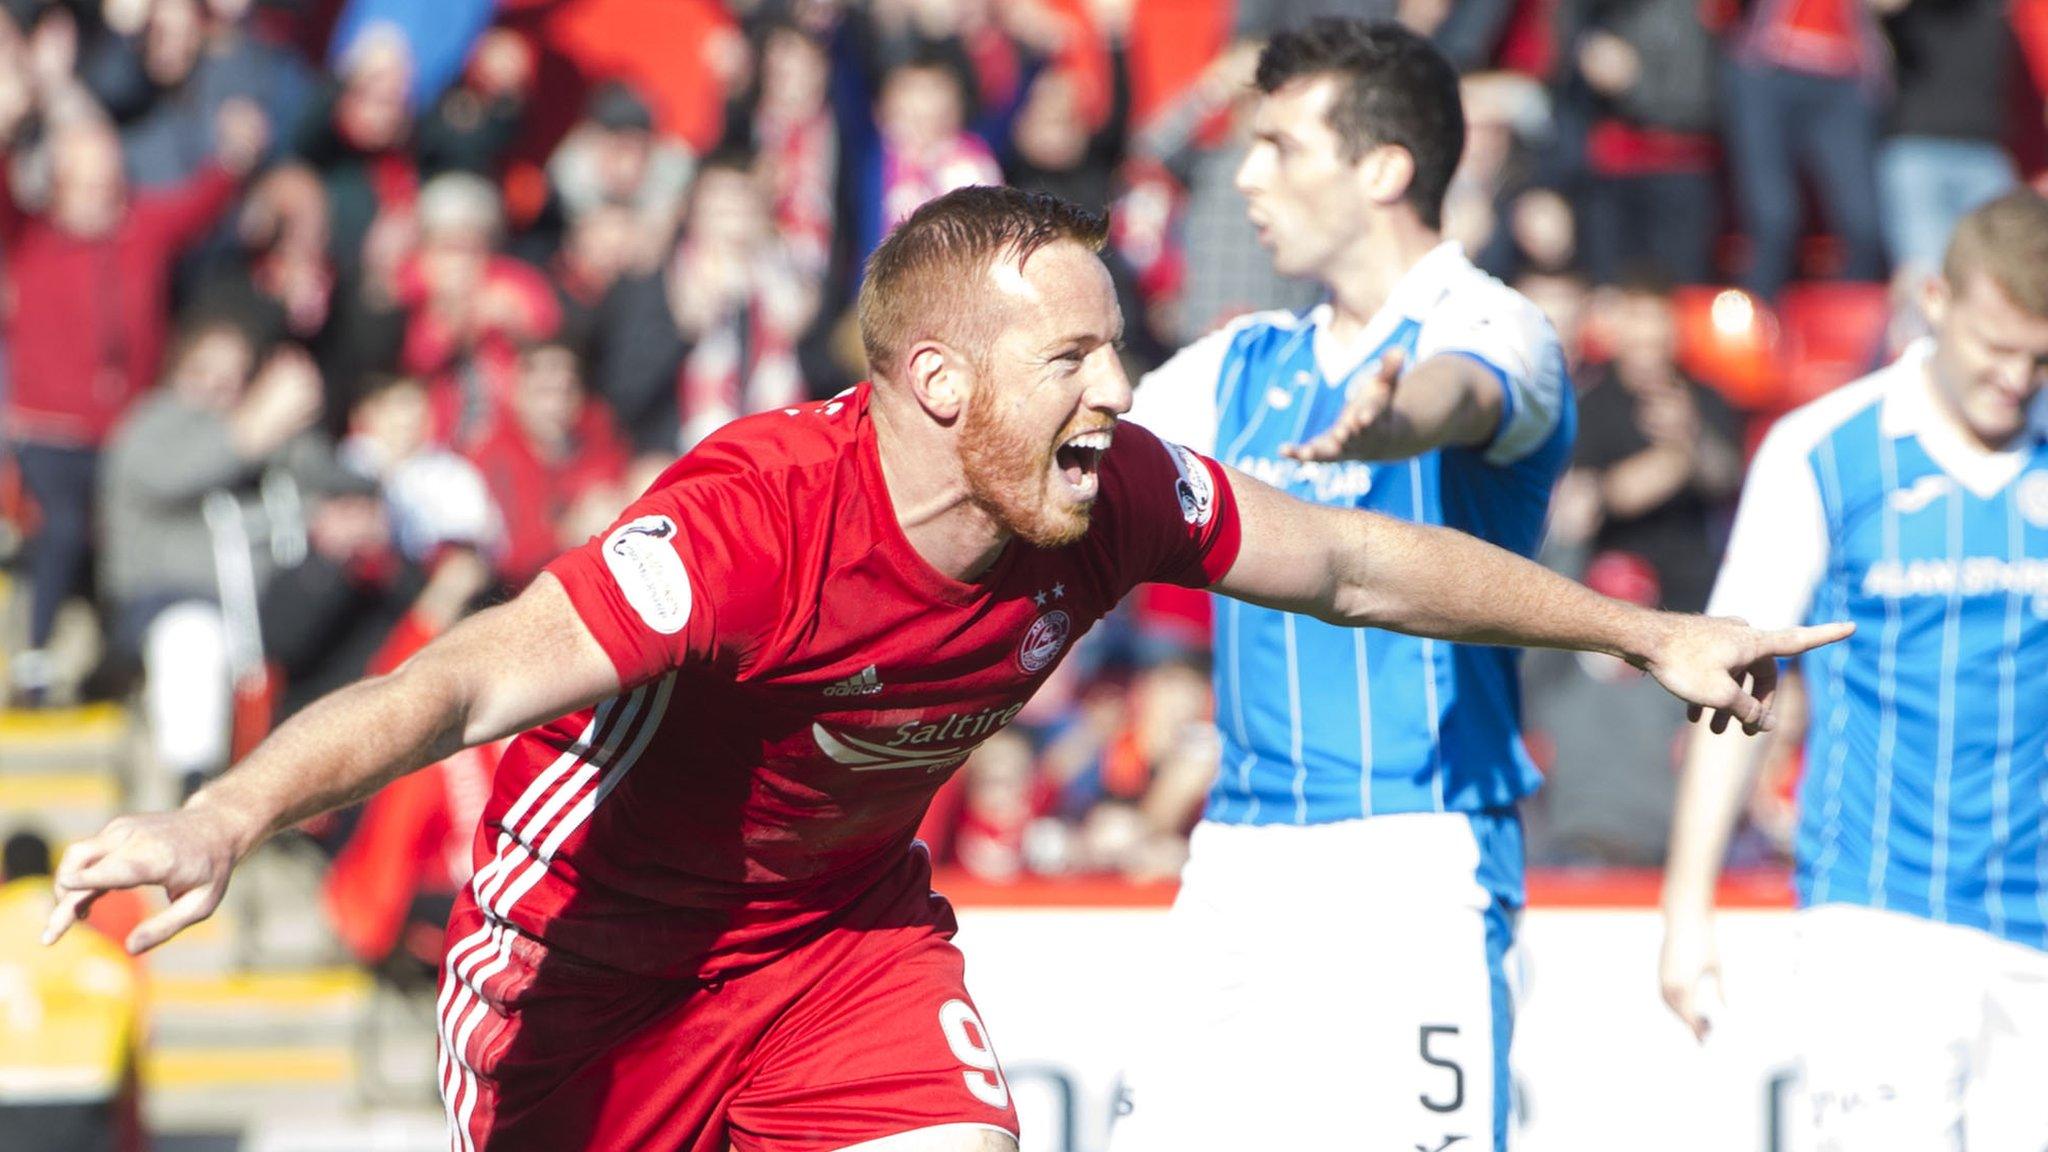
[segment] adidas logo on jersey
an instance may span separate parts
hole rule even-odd
[[[883,686],[878,678],[876,665],[870,664],[860,672],[830,685],[824,689],[824,696],[831,697],[869,696],[881,693]]]

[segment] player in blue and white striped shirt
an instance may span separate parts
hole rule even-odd
[[[1360,633],[1275,609],[1220,603],[1215,628],[1217,719],[1223,759],[1173,912],[1163,1020],[1142,1030],[1113,1144],[1117,1152],[1214,1147],[1498,1147],[1505,1142],[1510,1001],[1504,965],[1522,895],[1521,830],[1513,807],[1539,780],[1520,742],[1515,653],[1374,631]],[[1552,486],[1569,460],[1576,419],[1562,350],[1536,306],[1477,269],[1439,233],[1441,201],[1462,149],[1464,125],[1455,70],[1427,41],[1396,26],[1330,20],[1275,37],[1260,57],[1253,143],[1237,180],[1280,272],[1320,279],[1329,299],[1306,314],[1256,313],[1190,346],[1141,383],[1130,418],[1301,498],[1460,529],[1528,556],[1538,547]]]
[[[2043,1149],[2048,1141],[2048,823],[2048,397],[2048,201],[2029,191],[2004,196],[1963,219],[1927,303],[1936,334],[1908,348],[1895,363],[1782,419],[1758,449],[1710,608],[1759,624],[1853,620],[1857,635],[1799,665],[1810,703],[1797,847],[1797,1023],[1815,1147],[1842,1149]],[[1718,992],[1710,904],[1729,834],[1747,794],[1754,751],[1749,742],[1701,733],[1692,746],[1680,795],[1665,898],[1664,994],[1676,1012],[1704,1037]]]

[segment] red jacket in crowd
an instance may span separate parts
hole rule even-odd
[[[84,238],[63,231],[45,216],[24,213],[16,206],[4,172],[0,170],[0,252],[4,252],[8,290],[4,314],[10,381],[4,427],[9,435],[40,442],[97,448],[132,400],[154,383],[169,326],[171,269],[182,250],[201,237],[232,201],[239,183],[228,171],[215,166],[170,190],[134,192],[120,224],[104,237]]]
[[[503,413],[489,432],[466,451],[484,479],[504,519],[503,549],[495,565],[499,578],[508,586],[522,587],[565,547],[561,526],[576,502],[595,489],[621,482],[627,467],[629,454],[613,428],[610,409],[595,399],[585,403],[573,435],[576,447],[566,459],[551,462],[545,459],[513,417]]]
[[[520,344],[553,336],[561,324],[561,308],[543,273],[511,257],[492,256],[476,295],[516,303],[517,307],[471,318],[475,330],[463,332],[428,307],[430,291],[418,257],[409,259],[399,273],[398,298],[409,315],[401,355],[401,370],[427,382],[437,438],[460,448],[474,442],[508,414],[507,400],[516,380]]]

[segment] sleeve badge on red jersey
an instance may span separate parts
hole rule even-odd
[[[678,533],[675,523],[666,516],[647,514],[619,526],[605,539],[602,550],[607,567],[630,605],[650,629],[668,636],[680,632],[688,622],[692,606],[692,592],[681,557],[675,546]]]
[[[1178,474],[1175,488],[1183,518],[1190,525],[1199,527],[1208,524],[1214,509],[1214,492],[1211,474],[1198,456],[1187,448],[1169,442],[1168,447]]]

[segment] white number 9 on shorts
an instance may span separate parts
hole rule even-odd
[[[963,1079],[968,1090],[979,1100],[993,1108],[1002,1109],[1009,1105],[1009,1092],[985,1027],[972,1006],[962,999],[951,999],[942,1005],[939,1012],[939,1023],[954,1057],[975,1071],[963,1072]]]

